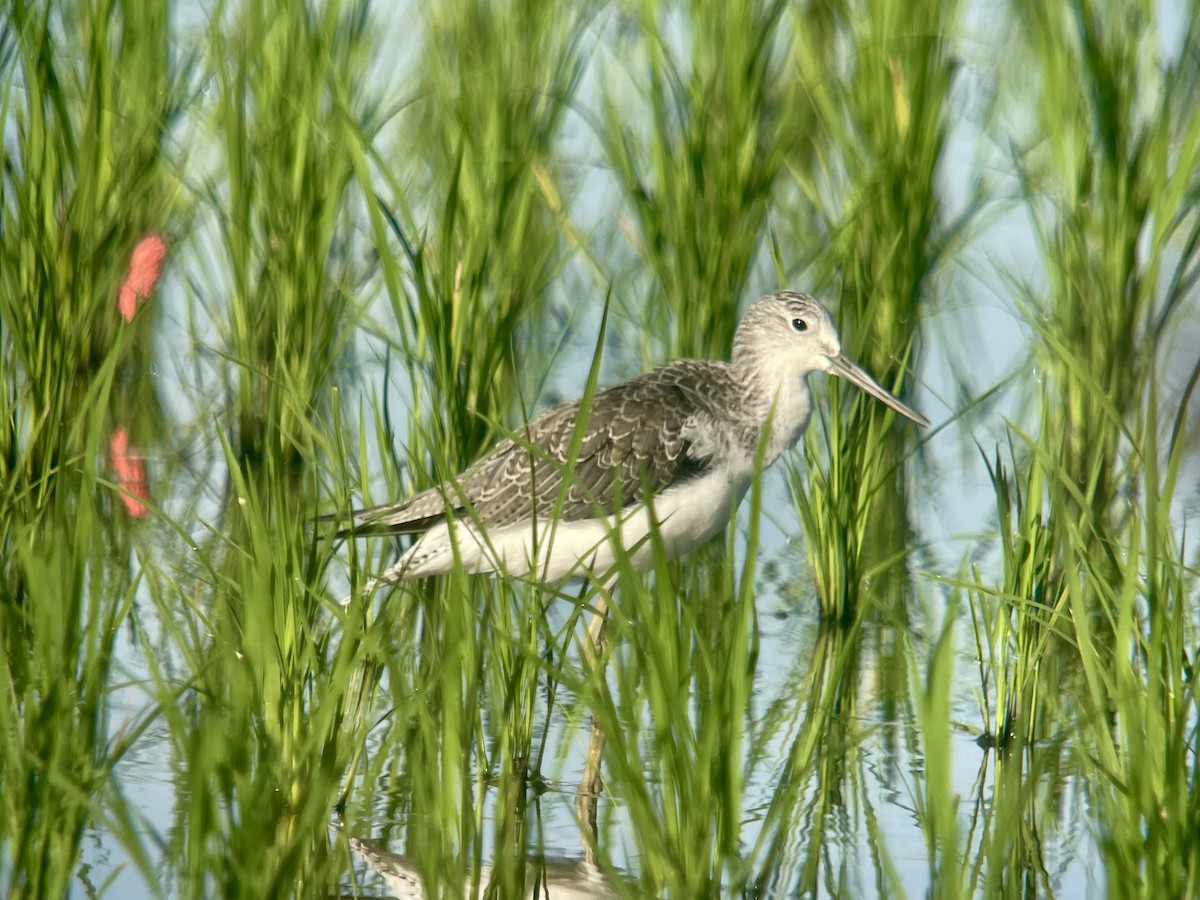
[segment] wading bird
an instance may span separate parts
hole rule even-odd
[[[930,421],[890,393],[843,355],[830,312],[809,295],[782,290],[749,306],[735,333],[731,362],[683,359],[596,392],[589,403],[579,400],[555,405],[500,442],[454,480],[397,502],[349,513],[358,523],[338,535],[415,534],[416,540],[394,565],[367,584],[364,593],[402,579],[444,574],[459,566],[469,573],[501,572],[550,583],[574,574],[605,577],[616,564],[618,544],[636,569],[652,567],[651,529],[656,528],[667,557],[679,557],[713,538],[729,521],[755,476],[801,438],[814,406],[806,376],[818,372],[839,376],[918,424],[929,427]]]

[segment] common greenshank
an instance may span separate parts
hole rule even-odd
[[[395,503],[353,511],[349,516],[358,523],[339,535],[414,534],[418,537],[398,561],[366,586],[364,593],[402,579],[444,574],[459,566],[468,573],[503,572],[548,583],[579,573],[602,577],[616,565],[618,543],[636,569],[652,567],[651,529],[656,527],[667,557],[676,558],[709,541],[727,525],[760,466],[767,468],[800,439],[814,406],[806,376],[817,371],[841,377],[921,426],[931,422],[880,385],[843,354],[830,311],[804,293],[781,290],[748,307],[735,333],[731,362],[687,359],[673,362],[628,381],[596,391],[589,405],[579,400],[553,406],[499,443],[455,479]]]

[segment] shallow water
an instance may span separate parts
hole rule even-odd
[[[795,741],[821,702],[820,686],[832,687],[838,708],[827,712],[818,739],[822,758],[799,793],[792,833],[784,837],[769,880],[757,886],[762,896],[921,896],[934,885],[922,808],[928,775],[914,693],[933,650],[953,592],[936,577],[952,577],[964,557],[994,567],[994,499],[979,457],[963,449],[997,427],[989,421],[946,427],[926,445],[923,472],[910,489],[921,546],[913,555],[913,593],[906,622],[872,621],[853,637],[821,625],[798,529],[780,470],[767,473],[756,600],[759,649],[746,734],[760,736],[747,767],[740,842],[749,857],[759,839],[770,841],[769,811]],[[1091,895],[1103,889],[1103,871],[1086,786],[1063,738],[1012,753],[983,749],[978,737],[992,726],[982,716],[978,651],[968,618],[960,610],[954,638],[949,785],[956,799],[961,864],[986,872],[996,780],[1015,776],[1029,796],[1024,863],[1016,867],[1033,893],[1066,897]],[[526,845],[534,858],[575,864],[584,859],[584,839],[574,810],[575,789],[586,758],[588,729],[558,709],[547,718],[543,708],[536,725],[535,747],[545,732],[547,751],[536,774],[539,791],[528,796]],[[406,849],[406,834],[423,825],[401,814],[407,806],[405,783],[384,782],[356,789],[344,814],[330,813],[330,841],[348,860],[343,888],[370,896],[386,895],[389,883],[377,868]],[[142,817],[149,835],[170,836],[190,798],[180,793],[173,772],[190,762],[175,757],[166,728],[155,722],[116,770],[124,801]],[[142,646],[162,646],[170,658],[170,642],[157,636],[154,606],[143,596],[137,622],[148,642],[139,646],[127,632],[119,643],[120,667],[128,685],[112,694],[111,729],[118,730],[146,711],[151,698],[140,686],[148,677]],[[168,509],[193,510],[198,539],[205,517],[219,518],[209,473],[221,468],[216,445],[197,438],[173,499],[156,483],[156,500]],[[90,827],[76,881],[80,892],[111,877],[113,896],[138,896],[145,888],[120,846],[103,827]],[[631,821],[620,801],[606,794],[599,800],[600,843],[616,871],[635,883],[641,864]],[[146,536],[144,549],[187,569],[189,553],[170,535]],[[937,420],[937,400],[948,386],[929,380],[915,403]],[[996,377],[1016,348],[993,343],[989,357],[996,371],[979,366],[980,380]],[[201,387],[176,380],[165,392],[169,401],[184,407]],[[367,755],[397,753],[377,727],[367,740]],[[494,833],[486,826],[479,836],[484,865],[495,857]],[[561,600],[550,605],[546,617],[559,628],[572,609]],[[486,795],[484,822],[494,824],[499,800],[494,789]],[[996,329],[989,311],[962,331]],[[567,368],[558,374],[564,384],[581,381],[584,373]],[[345,586],[336,573],[329,593],[340,596]],[[853,661],[834,665],[836,656],[847,651]],[[742,508],[739,529],[747,528],[747,510]],[[867,599],[887,586],[868,586]],[[935,352],[929,371],[942,370]],[[560,704],[571,698],[561,687]],[[404,602],[400,592],[386,602]]]
[[[918,576],[920,602],[913,629],[871,625],[855,638],[855,664],[833,677],[840,709],[830,714],[821,734],[825,759],[801,793],[799,820],[763,896],[891,896],[897,886],[908,896],[924,895],[931,887],[930,865],[920,810],[927,772],[907,669],[918,669],[929,656],[946,603],[946,591]],[[1034,815],[1037,834],[1027,873],[1037,892],[1067,897],[1092,895],[1102,883],[1084,790],[1063,746],[1044,746],[1006,755],[981,748],[977,738],[987,727],[980,714],[976,652],[969,628],[959,628],[956,639],[950,784],[957,798],[964,858],[985,858],[981,846],[999,765],[1035,771],[1029,789],[1042,800]],[[747,774],[741,841],[747,851],[758,841],[793,740],[819,701],[808,678],[819,664],[830,665],[845,641],[819,622],[795,538],[769,525],[764,541],[757,606],[760,653],[752,690],[751,731],[771,732]],[[546,860],[582,861],[584,843],[574,809],[575,789],[586,755],[588,730],[559,714],[539,721],[538,734],[548,729],[548,754],[539,774],[543,788],[528,800],[529,851]],[[394,815],[405,806],[405,786],[380,783],[355,792],[344,815],[330,814],[331,842],[356,846],[343,886],[370,896],[388,896],[388,883],[372,854],[364,855],[361,839],[375,852],[404,854],[407,829],[421,824]],[[167,836],[177,824],[178,807],[189,801],[176,790],[172,767],[189,763],[174,758],[165,727],[152,726],[117,770],[124,797],[154,832]],[[79,888],[114,875],[113,896],[137,896],[144,888],[118,845],[101,829],[90,830],[79,872]],[[617,869],[635,880],[640,863],[628,830],[632,826],[619,802],[606,795],[600,799],[601,842]],[[120,658],[131,685],[113,695],[113,728],[144,711],[149,700],[136,683],[147,676],[139,649],[125,639]],[[880,883],[880,854],[895,871],[896,885]],[[485,828],[481,847],[485,865],[494,856],[493,834]],[[557,624],[565,620],[570,605],[558,601],[546,613]],[[494,822],[498,799],[493,789],[486,802],[485,821]],[[368,740],[367,753],[396,752],[382,747],[379,730]]]
[[[1031,328],[1016,308],[1004,273],[1017,273],[1036,286],[1046,282],[1027,212],[1017,203],[995,213],[931,290],[935,314],[924,323],[920,382],[910,400],[938,425],[909,467],[910,573],[901,589],[878,575],[863,587],[871,612],[854,632],[822,625],[793,505],[779,468],[766,475],[755,588],[757,653],[738,753],[746,786],[737,799],[737,857],[746,864],[694,854],[749,896],[924,896],[952,884],[963,894],[1078,897],[1106,891],[1105,828],[1095,797],[1108,786],[1066,722],[1049,713],[1034,745],[987,750],[994,696],[961,582],[974,565],[982,585],[996,584],[1002,565],[996,531],[996,494],[979,451],[991,458],[1011,433],[1032,423],[1042,374],[1028,359]],[[197,297],[201,271],[223,267],[215,221],[201,220],[158,290],[152,354],[131,377],[151,383],[161,407],[155,439],[143,448],[153,498],[179,532],[154,517],[129,529],[128,560],[94,562],[178,579],[179,607],[165,612],[144,581],[137,586],[135,613],[118,635],[115,687],[108,695],[107,728],[114,739],[150,715],[150,722],[115,769],[116,789],[97,800],[74,871],[73,896],[137,897],[151,892],[113,826],[117,814],[133,815],[165,895],[182,896],[180,841],[193,829],[186,775],[210,763],[178,751],[164,717],[154,715],[156,678],[194,700],[180,635],[158,617],[192,624],[206,641],[206,603],[231,586],[214,587],[208,570],[230,519],[222,504],[233,498],[222,441],[229,433],[231,362],[203,336],[225,327],[221,302]],[[395,700],[389,671],[377,677],[363,751],[374,775],[337,773],[353,786],[345,809],[324,811],[306,850],[332,858],[325,870],[347,895],[382,896],[421,866],[410,855],[428,832],[475,840],[462,857],[481,866],[513,861],[514,847],[557,886],[637,895],[642,874],[662,863],[640,855],[656,822],[630,804],[638,779],[616,777],[597,805],[604,882],[579,867],[589,846],[576,813],[576,790],[589,749],[586,704],[561,683],[551,706],[543,670],[533,711],[531,778],[518,803],[484,776],[479,753],[444,766],[467,785],[442,816],[414,810],[414,784],[432,776],[413,762],[414,733],[439,738],[448,713]],[[594,347],[603,293],[574,261],[548,293],[552,334],[529,335],[520,382],[538,405],[581,393]],[[365,430],[364,479],[376,500],[387,498],[384,448],[370,421],[376,391],[403,433],[412,395],[394,351],[364,331],[354,337],[338,380],[350,447]],[[941,180],[950,216],[961,209],[982,169],[996,180],[996,192],[1017,194],[1016,175],[972,116],[988,88],[967,57]],[[602,371],[606,382],[630,376],[661,355],[667,336],[644,333],[636,302],[654,294],[624,256],[611,261],[614,305]],[[583,186],[570,213],[578,229],[612,228],[625,210],[587,128],[573,120],[561,143]],[[941,736],[922,727],[921,708],[947,618],[953,616],[946,761],[929,753]],[[1200,323],[1194,299],[1160,359],[1164,409],[1174,409],[1195,359]],[[1193,445],[1182,464],[1172,518],[1190,542],[1184,559],[1197,559],[1200,458]],[[486,696],[469,728],[490,759],[505,722],[506,707]],[[338,622],[335,599],[349,592],[351,559],[345,548],[324,582],[320,623]],[[252,732],[220,736],[246,751],[248,777],[283,743]],[[643,731],[632,762],[651,793],[663,790],[653,744]],[[1070,670],[1049,680],[1048,708],[1067,704],[1085,685]],[[953,420],[963,402],[1006,378],[1022,368],[993,404]],[[1200,632],[1200,598],[1194,591],[1184,612],[1185,658]],[[390,650],[399,673],[424,646],[405,632]],[[699,723],[706,699],[690,681],[680,689],[692,725]],[[779,288],[764,254],[749,279],[755,291]],[[545,612],[552,631],[564,627],[574,608],[560,600]],[[199,837],[233,860],[226,833],[216,826]],[[741,510],[734,571],[743,572],[748,515]],[[953,835],[935,828],[937,803],[952,807]],[[239,840],[261,841],[264,869],[276,834],[239,834]],[[470,805],[477,798],[482,810],[478,831],[461,827]],[[582,94],[595,101],[599,69],[587,68]],[[386,322],[391,313],[381,296],[365,319]],[[1189,759],[1194,761],[1197,711],[1188,711]],[[496,836],[515,820],[524,832],[505,845]],[[403,588],[378,605],[421,602]],[[715,816],[684,798],[682,818]],[[394,44],[410,66],[413,46],[406,34]],[[632,672],[632,648],[617,643],[619,662]],[[1172,23],[1182,5],[1166,3],[1160,11]],[[607,685],[616,694],[619,676],[610,669]],[[636,725],[653,720],[643,704]],[[616,768],[610,742],[605,774]]]

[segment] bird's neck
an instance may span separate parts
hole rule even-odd
[[[744,403],[741,408],[742,414],[755,423],[760,430],[771,426],[764,450],[764,467],[773,464],[783,452],[798,442],[808,422],[812,407],[812,396],[805,376],[798,373],[769,373],[762,370],[745,367],[739,372],[735,363],[735,371],[744,393]]]

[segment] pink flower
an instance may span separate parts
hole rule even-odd
[[[157,234],[150,234],[143,238],[135,247],[131,256],[128,271],[119,291],[118,308],[121,316],[127,322],[131,322],[142,301],[149,297],[161,272],[162,265],[167,251],[166,240]]]
[[[136,518],[144,517],[148,512],[148,507],[138,499],[149,500],[150,494],[144,464],[139,450],[129,447],[129,438],[126,430],[123,426],[117,428],[110,437],[109,450],[110,463],[115,474],[117,483],[126,493],[120,494],[120,498],[129,516]]]

